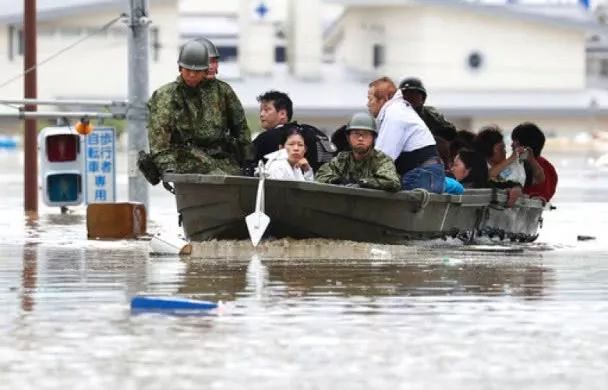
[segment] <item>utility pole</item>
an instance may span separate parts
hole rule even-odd
[[[36,119],[26,119],[24,126],[24,208],[26,213],[37,214],[38,210],[38,187],[37,178],[38,174],[37,151],[37,124]],[[37,71],[35,67],[37,60],[36,29],[36,0],[24,0],[24,14],[23,18],[25,51],[24,49],[24,97],[34,99],[37,97]],[[25,111],[36,111],[36,105],[25,105]]]
[[[127,23],[129,28],[128,43],[128,93],[129,109],[127,113],[128,147],[128,168],[129,200],[139,202],[144,204],[149,214],[149,208],[148,183],[138,169],[137,164],[138,153],[140,150],[149,151],[148,138],[146,129],[147,119],[146,103],[149,95],[149,33],[148,26],[150,22],[148,16],[148,0],[129,0],[129,10]]]

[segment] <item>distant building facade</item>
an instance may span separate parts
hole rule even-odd
[[[102,26],[128,11],[128,2],[115,0],[67,0],[59,5],[50,0],[39,0],[37,14],[37,61],[41,62],[73,43],[90,35],[85,41],[39,67],[37,71],[39,97],[46,99],[68,98],[73,99],[123,99],[127,96],[128,79],[127,26],[123,21],[119,20],[104,31],[98,31]],[[176,61],[178,49],[177,17],[178,13],[177,0],[151,0],[149,4],[151,18],[149,42],[150,68],[150,90],[154,89],[178,75]],[[2,81],[23,72],[23,59],[24,43],[23,39],[22,12],[13,0],[0,0],[0,67],[3,71]],[[0,89],[0,95],[4,98],[23,98],[23,80],[19,79]],[[0,107],[3,112],[13,112],[10,108]]]

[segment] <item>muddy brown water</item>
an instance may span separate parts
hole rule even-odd
[[[608,220],[608,174],[587,164],[588,156],[556,156],[561,185],[555,203],[558,209],[546,215],[541,235],[537,243],[506,247],[506,251],[488,252],[482,247],[463,247],[459,241],[413,242],[403,247],[323,240],[274,240],[253,251],[248,242],[215,241],[195,246],[197,257],[149,256],[146,241],[86,241],[84,209],[76,208],[72,214],[60,215],[57,210],[41,207],[39,219],[24,218],[22,210],[21,154],[0,153],[1,204],[0,239],[0,389],[164,389],[168,388],[253,389],[367,389],[372,388],[435,389],[605,389],[608,384],[608,247],[606,228]],[[137,293],[183,296],[222,302],[220,310],[209,314],[181,316],[155,313],[132,314],[128,302]],[[151,230],[178,231],[173,199],[160,188],[152,190]],[[577,241],[577,235],[594,236],[593,240]],[[124,191],[126,180],[121,174],[118,187]]]

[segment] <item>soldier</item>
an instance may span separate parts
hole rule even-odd
[[[402,81],[399,86],[402,92],[404,100],[407,100],[425,123],[435,137],[440,137],[449,142],[451,142],[456,136],[456,127],[448,121],[433,107],[424,105],[427,97],[427,92],[421,80],[417,78],[407,78]]]
[[[179,173],[227,174],[240,174],[239,160],[242,160],[243,151],[250,143],[250,133],[240,101],[228,84],[215,79],[208,80],[209,72],[209,51],[204,44],[192,40],[185,43],[181,48],[178,60],[180,74],[176,81],[166,84],[154,92],[148,103],[149,113],[149,134],[152,157],[160,172],[171,171]]]
[[[377,135],[376,121],[369,114],[364,112],[353,115],[347,127],[347,138],[352,150],[341,152],[329,162],[320,168],[315,180],[322,183],[345,185],[351,187],[369,188],[390,191],[399,191],[401,187],[400,180],[393,162],[390,157],[383,153],[374,149],[374,141]]]

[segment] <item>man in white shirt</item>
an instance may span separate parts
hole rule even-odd
[[[401,177],[402,190],[410,190],[417,188],[422,188],[435,193],[443,193],[445,174],[443,164],[439,156],[435,140],[429,129],[412,107],[403,97],[402,93],[388,76],[373,81],[369,85],[367,106],[370,113],[378,121],[379,133],[375,147],[392,158]]]

